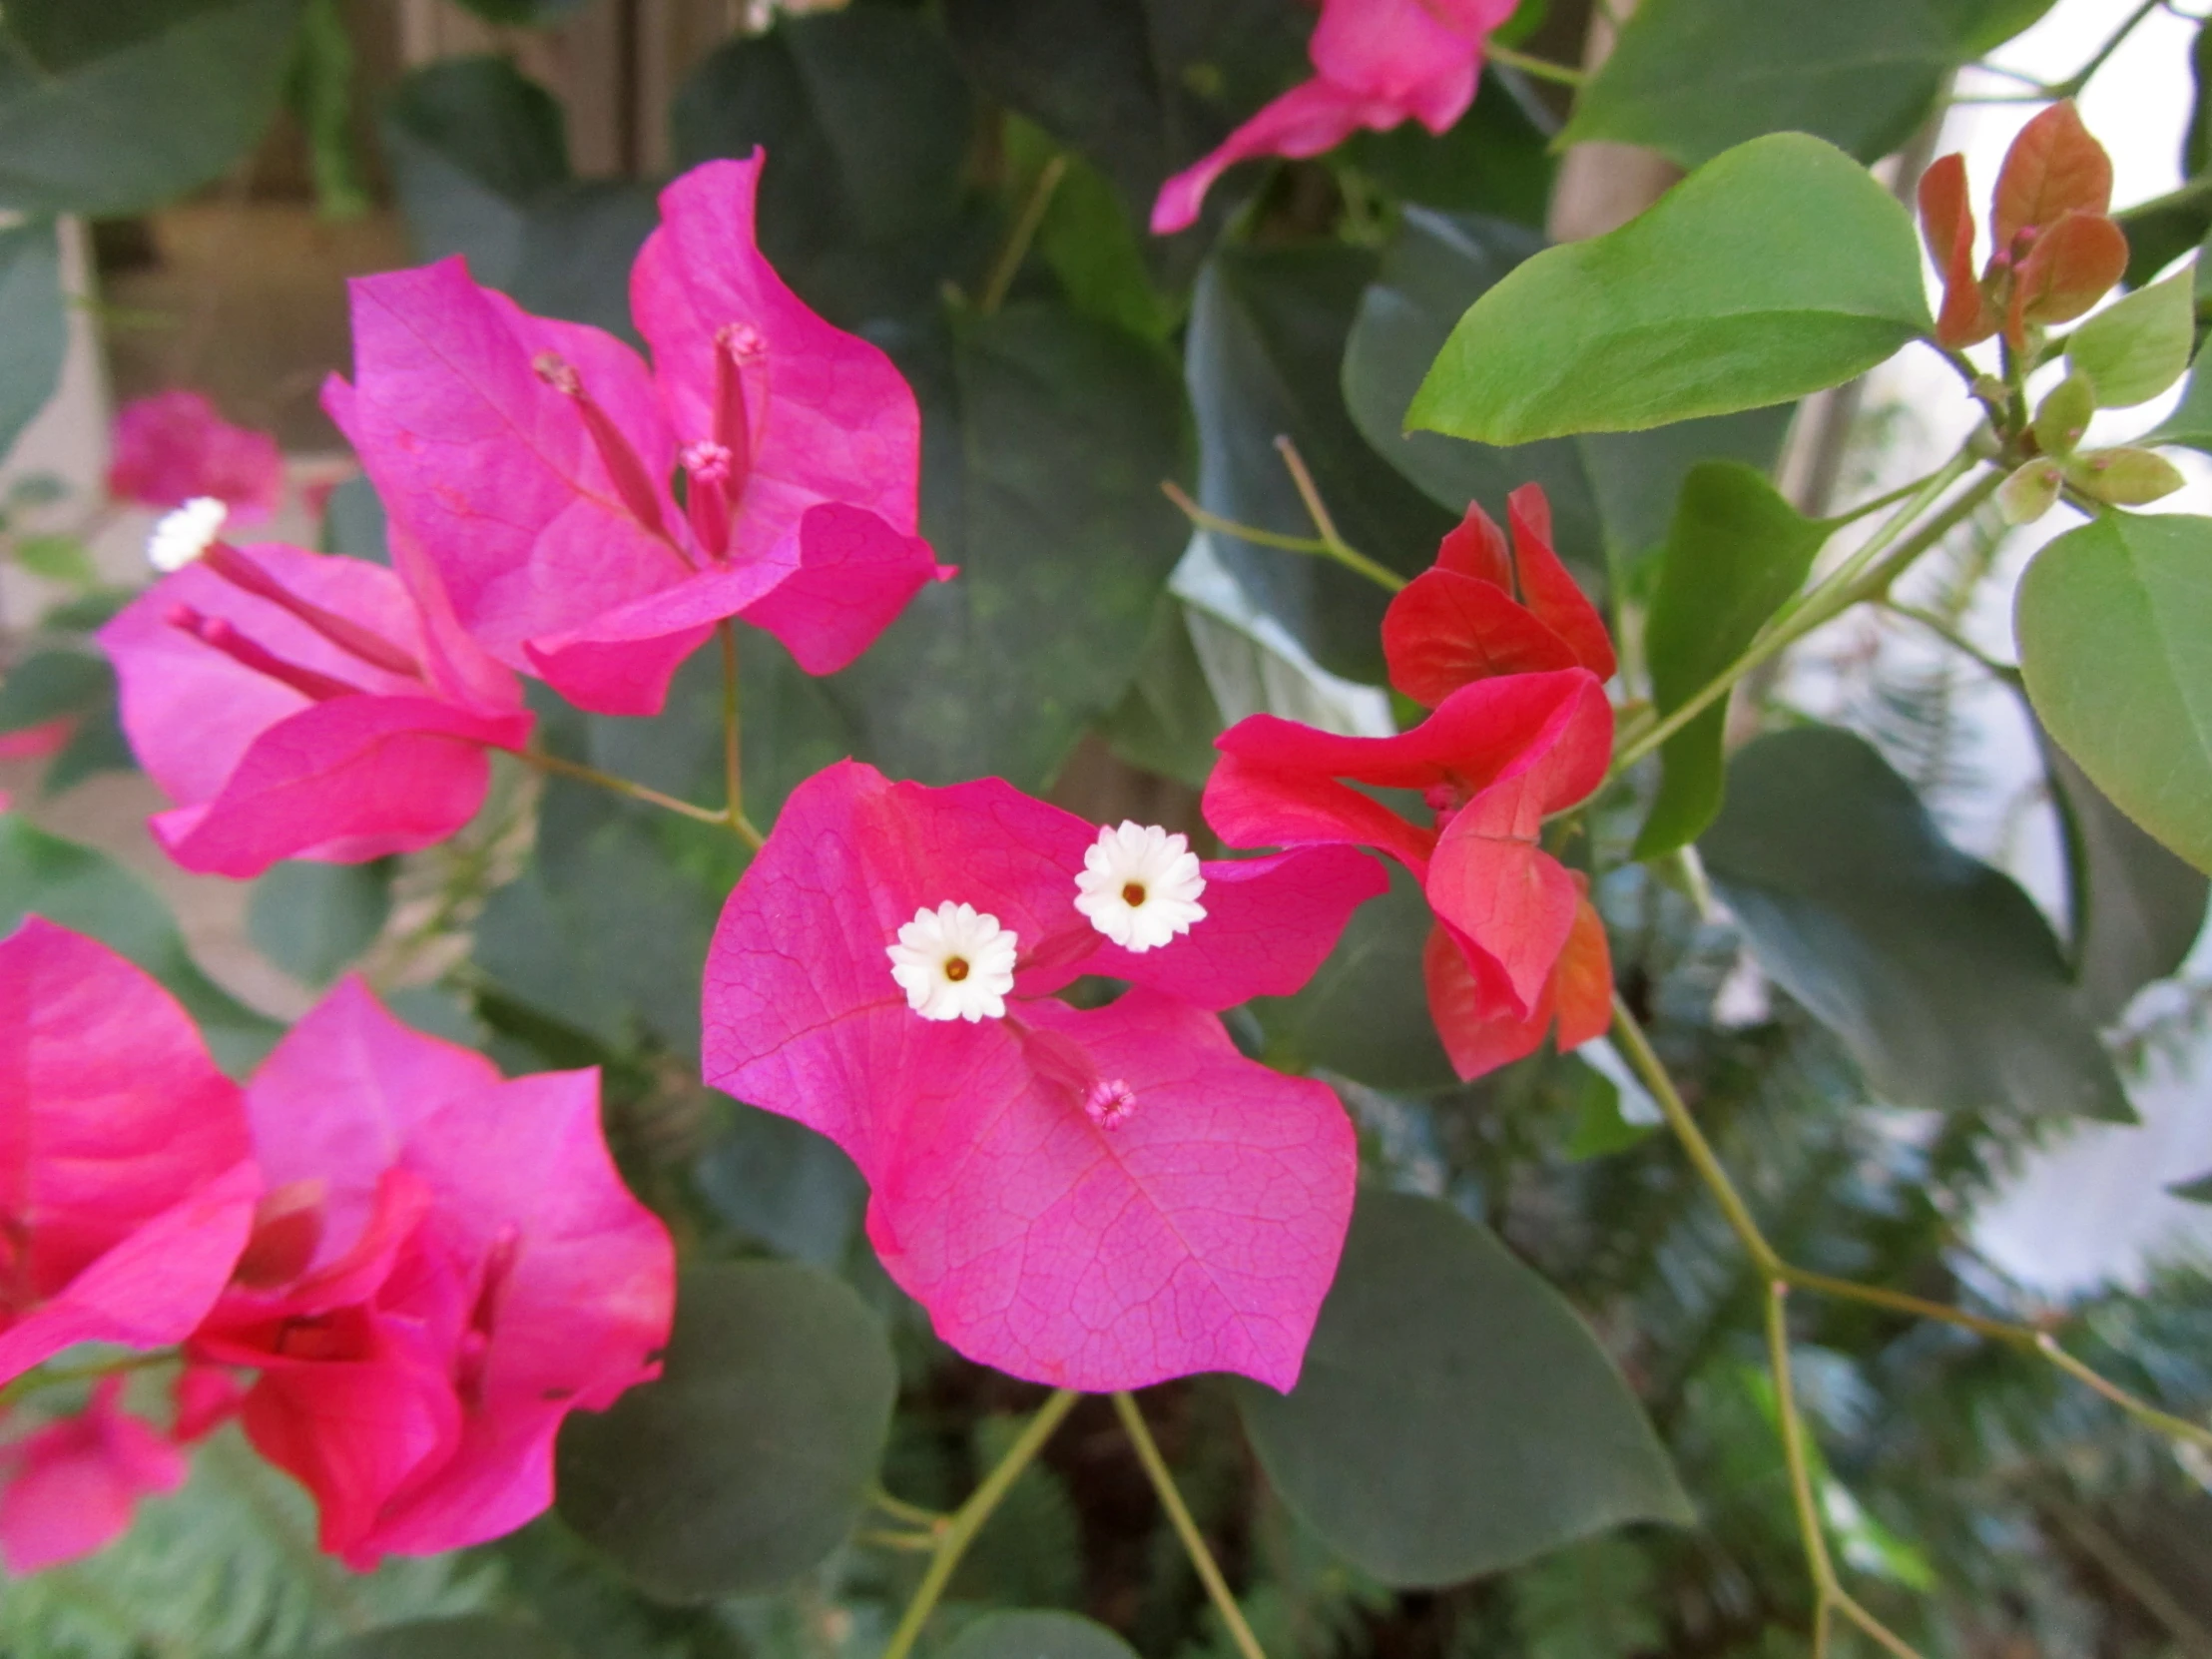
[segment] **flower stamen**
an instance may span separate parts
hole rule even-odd
[[[1085,867],[1077,876],[1076,908],[1089,919],[1096,930],[1121,947],[1137,953],[1165,945],[1207,915],[1198,900],[1207,883],[1185,835],[1125,821],[1120,826],[1105,828],[1085,853]]]
[[[1004,997],[1013,988],[1018,944],[1015,933],[1000,926],[996,918],[965,903],[946,901],[933,908],[923,907],[898,929],[896,941],[885,947],[894,980],[904,992],[909,1008],[930,1020],[1003,1018],[1006,1011]]]

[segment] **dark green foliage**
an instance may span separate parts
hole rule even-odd
[[[2078,1115],[2133,1121],[2110,1061],[2075,1002],[2064,958],[2032,901],[2008,878],[1960,853],[1941,838],[1911,789],[1865,741],[1836,729],[1811,728],[1768,736],[1743,750],[1730,766],[1728,801],[1700,846],[1715,881],[1738,913],[1767,970],[1838,1033],[1884,1098],[1938,1110],[2004,1108],[2023,1116]]]
[[[1568,1541],[1634,1519],[1689,1524],[1694,1512],[1625,1382],[1568,1306],[1484,1230],[1434,1203],[1371,1190],[1363,1194],[1338,1278],[1326,1303],[1297,1388],[1286,1397],[1240,1380],[1236,1397],[1257,1452],[1288,1501],[1333,1547],[1386,1583],[1445,1584],[1520,1563]]]
[[[858,1513],[882,1453],[893,1394],[893,1365],[879,1326],[849,1290],[810,1268],[785,1263],[694,1267],[679,1286],[678,1321],[660,1381],[634,1389],[606,1413],[571,1415],[560,1437],[558,1471],[560,1516],[606,1553],[650,1596],[678,1604],[782,1585],[809,1570],[840,1542]]]
[[[257,139],[276,106],[291,59],[300,0],[15,0],[0,27],[0,206],[28,212],[116,215],[142,211],[214,179]]]

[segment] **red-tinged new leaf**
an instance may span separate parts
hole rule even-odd
[[[1997,182],[1993,205],[1994,251],[2005,252],[2021,229],[2050,229],[2069,213],[2101,217],[2109,209],[2113,177],[2111,163],[2102,146],[2088,133],[2071,101],[2062,101],[2040,112],[2021,131],[2009,149]]]
[[[2005,329],[2015,349],[2023,347],[2025,326],[2063,322],[2082,315],[2119,281],[2126,268],[2128,250],[2125,235],[2115,222],[2100,215],[2070,212],[2042,233],[2017,272]]]
[[[1955,153],[1938,159],[1922,175],[1918,197],[1923,236],[1932,259],[1943,278],[1943,300],[1937,320],[1936,338],[1947,347],[1958,348],[1986,339],[1997,326],[1976,279],[1973,257],[1975,225],[1967,199],[1967,179],[1963,156]]]

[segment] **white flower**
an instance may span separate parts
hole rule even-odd
[[[1085,869],[1076,877],[1079,893],[1075,905],[1112,943],[1137,953],[1166,944],[1207,915],[1197,900],[1206,885],[1197,856],[1189,850],[1186,835],[1126,821],[1118,827],[1102,829],[1096,842],[1085,851]]]
[[[910,1009],[933,1020],[999,1018],[1005,1015],[1004,997],[1014,984],[1017,941],[1015,933],[1001,927],[993,915],[977,912],[971,904],[946,901],[933,910],[924,907],[898,929],[896,942],[886,947],[894,980],[904,990]]]
[[[171,574],[198,560],[220,534],[229,510],[222,499],[204,496],[192,499],[165,515],[157,524],[148,541],[148,559],[156,570]]]

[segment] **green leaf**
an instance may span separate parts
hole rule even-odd
[[[759,244],[783,276],[814,305],[847,324],[916,310],[934,300],[939,282],[981,267],[992,251],[989,226],[959,222],[965,197],[963,173],[974,125],[973,100],[941,31],[914,11],[861,4],[820,16],[786,18],[768,35],[731,40],[703,61],[677,94],[672,113],[679,168],[767,149],[757,202]]]
[[[2194,271],[2191,267],[2149,287],[2127,295],[2087,319],[2065,339],[2068,361],[2092,381],[2098,408],[2128,407],[2145,401],[2165,390],[2186,371],[2194,338]]]
[[[1369,1189],[1361,1193],[1338,1277],[1323,1307],[1299,1384],[1288,1396],[1233,1379],[1245,1425],[1269,1477],[1300,1517],[1354,1564],[1394,1586],[1440,1585],[1508,1567],[1563,1544],[1636,1519],[1689,1525],[1694,1513],[1648,1420],[1609,1357],[1565,1301],[1482,1228],[1436,1202]]]
[[[2212,1205],[2212,1171],[2204,1175],[2169,1186],[2166,1190],[2174,1196],[2199,1204]]]
[[[1166,292],[1155,282],[1146,261],[1147,237],[1127,211],[1108,177],[1078,154],[1060,148],[1040,128],[1009,115],[1003,131],[1013,174],[1009,192],[1013,203],[1025,203],[1040,184],[1044,168],[1056,162],[1063,171],[1036,232],[1035,249],[1055,275],[1070,305],[1081,314],[1112,323],[1146,338],[1166,340],[1188,309],[1183,297]]]
[[[1503,276],[1544,247],[1540,237],[1499,221],[1413,211],[1405,213],[1377,277],[1366,289],[1346,347],[1342,380],[1352,415],[1368,442],[1445,509],[1457,513],[1473,500],[1502,520],[1509,491],[1528,481],[1542,484],[1552,508],[1557,548],[1588,570],[1602,564],[1617,572],[1663,540],[1684,475],[1700,458],[1729,458],[1766,470],[1777,458],[1790,411],[1786,406],[1671,424],[1640,433],[1590,433],[1504,449],[1402,428],[1407,407],[1463,310]]]
[[[850,715],[867,757],[893,774],[938,783],[993,773],[1033,790],[1052,778],[1083,729],[1121,701],[1142,659],[1155,604],[1187,540],[1187,525],[1160,485],[1190,478],[1190,420],[1171,356],[1159,347],[1056,306],[1029,301],[896,350],[921,402],[923,421],[922,529],[941,561],[961,567],[957,579],[925,588],[857,664],[830,682],[832,699]]]
[[[2080,1010],[2065,959],[2034,903],[2005,875],[1963,854],[1942,838],[1910,787],[1864,739],[1834,728],[1806,727],[1760,738],[1730,763],[1726,808],[1699,844],[1709,875],[1742,924],[1764,969],[1843,1040],[1878,1095],[1892,1103],[1943,1111],[2008,1107],[2025,1116],[2084,1116],[2132,1122],[2132,1113],[2094,1028]]]
[[[2091,499],[2115,506],[2137,506],[2154,502],[2183,488],[2186,480],[2176,465],[2150,449],[2122,447],[2081,453],[2066,461],[2061,469],[2065,482]]]
[[[449,59],[411,72],[389,97],[380,126],[394,187],[416,251],[425,260],[463,253],[476,279],[503,290],[534,313],[591,323],[635,342],[628,306],[628,270],[637,250],[658,220],[654,199],[644,187],[627,181],[576,181],[571,173],[561,111],[550,95],[499,57]]]
[[[312,1659],[567,1659],[570,1650],[539,1627],[488,1615],[475,1615],[460,1618],[424,1620],[384,1627],[313,1651]]]
[[[327,984],[374,942],[389,915],[395,859],[382,858],[357,864],[287,861],[278,863],[254,882],[248,917],[249,935],[257,949],[288,973],[311,985]]]
[[[1600,238],[1546,251],[1523,264],[1481,297],[1459,321],[1407,412],[1409,423],[1494,445],[1520,443],[1574,432],[1637,430],[1676,420],[1765,406],[1850,380],[1932,326],[1923,289],[1919,247],[1905,209],[1863,170],[1829,145],[1803,135],[1778,134],[1740,146],[1697,171],[1638,219]]]
[[[560,22],[580,10],[586,0],[457,0],[468,9],[496,24],[548,26]]]
[[[1576,1051],[1570,1070],[1575,1080],[1568,1086],[1575,1104],[1575,1121],[1562,1151],[1565,1158],[1577,1162],[1613,1155],[1641,1143],[1657,1130],[1656,1108],[1647,1095],[1642,1103],[1653,1115],[1632,1121],[1624,1113],[1624,1092],[1622,1084],[1590,1061],[1591,1047]]]
[[[56,228],[51,220],[34,220],[0,231],[0,456],[4,456],[34,416],[45,406],[58,384],[67,344],[67,322]],[[27,542],[17,547],[16,558],[36,574],[50,574],[36,568]]]
[[[2140,826],[2197,868],[2212,871],[2212,521],[2195,516],[2110,513],[2054,539],[2031,562],[2015,601],[2015,629],[2027,693],[2047,731],[2106,796]]]
[[[1681,707],[1736,660],[1777,610],[1801,588],[1833,525],[1801,516],[1758,472],[1732,462],[1709,462],[1692,469],[1682,491],[1665,549],[1645,635],[1656,711],[1663,716]],[[1637,859],[1655,856],[1696,840],[1719,812],[1724,788],[1723,742],[1728,702],[1724,695],[1663,745],[1661,784],[1632,853]]]
[[[2083,1003],[2090,1019],[2101,1026],[2115,1020],[2139,988],[2177,971],[2203,925],[2212,881],[2162,846],[2111,804],[2037,723],[2035,732],[2058,818],[2066,856],[2070,948]]]
[[[1433,916],[1416,882],[1393,865],[1389,892],[1356,910],[1333,952],[1303,989],[1290,999],[1258,998],[1251,1005],[1267,1036],[1266,1059],[1281,1068],[1301,1071],[1322,1067],[1382,1090],[1420,1092],[1455,1086],[1457,1079],[1429,1020],[1420,959]]]
[[[414,247],[425,259],[465,253],[475,279],[504,288],[518,274],[528,205],[571,181],[563,116],[556,100],[502,57],[451,58],[411,72],[388,97],[380,121],[385,153]]]
[[[1599,74],[1583,91],[1561,142],[1609,141],[1653,147],[1691,169],[1743,141],[1784,130],[1813,134],[1870,163],[1900,147],[1927,118],[1950,72],[2032,22],[2051,0],[2022,5],[2005,0],[1859,0],[1842,7],[1825,0],[1645,0],[1629,19]]]
[[[58,649],[39,652],[15,664],[0,682],[0,735],[36,728],[66,716],[81,715],[103,700],[113,700],[116,678],[106,658],[74,650]]]
[[[364,473],[355,475],[338,484],[330,493],[325,504],[317,545],[321,551],[341,554],[379,564],[390,565],[386,515],[376,491]]]
[[[1432,136],[1418,121],[1406,121],[1384,132],[1358,131],[1344,149],[1348,159],[1403,202],[1454,213],[1488,215],[1540,231],[1544,224],[1557,166],[1552,144],[1558,121],[1526,88],[1526,82],[1511,72],[1493,70],[1483,78],[1482,95],[1446,133]]]
[[[229,1072],[243,1072],[263,1056],[282,1032],[282,1026],[243,1005],[203,973],[190,955],[175,922],[160,897],[137,877],[96,849],[54,836],[27,824],[19,814],[0,815],[0,936],[12,931],[26,914],[35,914],[104,943],[161,982],[199,1023],[212,1054]]]
[[[1115,755],[1129,765],[1170,778],[1196,789],[1203,787],[1218,757],[1213,742],[1226,725],[1195,648],[1183,603],[1165,594],[1157,603],[1139,669],[1126,695],[1097,728]]]
[[[1145,224],[1164,180],[1203,156],[1277,92],[1312,73],[1305,53],[1314,18],[1297,0],[951,0],[944,8],[948,32],[969,78],[987,97],[1023,115],[1094,162],[1114,183],[1133,222]],[[1154,258],[1190,269],[1210,240],[1200,234],[1154,245]],[[1203,225],[1219,225],[1234,204],[1234,189],[1216,189]]]
[[[694,1176],[702,1193],[724,1221],[783,1255],[830,1269],[838,1265],[858,1231],[866,1195],[866,1185],[845,1155],[823,1135],[780,1115],[740,1104],[729,1129],[694,1164]]]
[[[300,0],[10,0],[0,27],[0,207],[27,212],[113,217],[142,212],[217,178],[260,136],[276,107],[291,57]]]
[[[2177,405],[2161,424],[2138,441],[2148,444],[2174,444],[2212,453],[2212,374],[2198,374],[2193,368]]]
[[[21,569],[41,579],[81,589],[96,587],[100,578],[89,551],[79,537],[63,534],[39,534],[25,537],[13,545],[13,558]]]
[[[1605,1536],[1563,1549],[1515,1573],[1510,1581],[1515,1624],[1526,1639],[1525,1659],[1622,1659],[1662,1647],[1663,1627],[1655,1609],[1655,1576],[1644,1552],[1631,1539]]]
[[[942,1659],[1135,1659],[1134,1651],[1117,1634],[1090,1620],[1071,1613],[1048,1611],[993,1612],[969,1624],[942,1653]]]
[[[606,1413],[573,1413],[562,1428],[556,1453],[559,1514],[657,1600],[688,1604],[777,1587],[809,1571],[840,1543],[863,1506],[885,1444],[897,1379],[887,1341],[877,1320],[840,1281],[793,1264],[741,1263],[693,1267],[680,1280],[675,1327],[661,1380],[630,1390]]]
[[[1440,506],[1457,516],[1474,500],[1502,522],[1506,494],[1527,481],[1542,484],[1552,508],[1555,540],[1564,555],[1588,565],[1599,560],[1601,532],[1592,487],[1581,451],[1570,438],[1499,448],[1424,431],[1405,431],[1406,410],[1462,313],[1545,247],[1541,234],[1499,220],[1407,209],[1372,282],[1365,289],[1343,352],[1343,397],[1361,434],[1379,452]],[[1422,550],[1421,565],[1433,557],[1433,546]]]
[[[1341,376],[1353,314],[1378,267],[1373,254],[1350,248],[1253,249],[1224,246],[1209,261],[1196,285],[1185,367],[1201,438],[1200,503],[1222,517],[1280,534],[1311,537],[1315,528],[1274,440],[1282,434],[1294,440],[1343,536],[1362,552],[1407,577],[1424,568],[1465,505],[1447,512],[1379,461],[1348,409]],[[1213,548],[1258,609],[1277,620],[1330,671],[1372,683],[1383,678],[1379,629],[1389,595],[1372,582],[1329,561],[1214,535]]]

